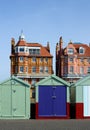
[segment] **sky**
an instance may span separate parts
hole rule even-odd
[[[48,41],[50,43],[50,47],[51,53],[53,56],[53,68],[55,73],[55,51],[56,43],[59,42],[59,39],[62,35],[63,41],[63,46],[66,47],[70,40],[73,42],[79,42],[83,43],[88,44],[90,43],[90,0],[0,0],[0,79],[1,83],[4,80],[8,79],[10,76],[10,57],[9,59],[11,52],[11,37],[15,38],[15,42],[17,43],[22,29],[25,36],[25,40],[28,42],[37,42],[43,45],[44,46],[46,46]]]

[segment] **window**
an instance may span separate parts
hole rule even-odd
[[[40,53],[40,49],[29,49],[29,54],[32,55],[39,55]]]
[[[45,67],[45,72],[49,73],[48,72],[48,67]]]
[[[42,72],[43,74],[44,68],[42,67],[40,67],[40,72]]]
[[[82,58],[79,60],[82,62],[85,60]]]
[[[68,48],[68,54],[73,54],[74,52],[73,48]]]
[[[15,53],[18,53],[18,47],[15,47]]]
[[[48,58],[45,58],[45,61],[48,62]]]
[[[24,71],[24,67],[22,66],[20,66],[20,73],[23,73]]]
[[[26,57],[26,61],[28,61],[28,57]]]
[[[43,62],[43,58],[41,56],[40,61],[41,62]]]
[[[88,73],[90,74],[90,67],[88,67],[87,72]]]
[[[74,67],[72,66],[70,66],[70,73],[73,73],[74,71]]]
[[[19,50],[19,52],[24,52],[24,47],[20,47]]]
[[[89,59],[88,57],[87,62],[90,63],[90,58]]]
[[[26,74],[28,71],[28,67],[26,67]]]
[[[36,72],[36,67],[34,67],[36,66],[32,67],[32,72]]]
[[[34,62],[36,62],[36,57],[33,57],[32,60]]]
[[[79,53],[82,54],[84,54],[84,48],[82,47],[79,48]]]
[[[80,74],[83,74],[84,72],[84,67],[80,67]]]
[[[20,58],[21,63],[24,59],[21,55]]]
[[[73,62],[73,58],[69,58],[69,61],[72,62]]]

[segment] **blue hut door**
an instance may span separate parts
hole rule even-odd
[[[39,116],[65,116],[66,114],[66,87],[64,86],[39,86]]]

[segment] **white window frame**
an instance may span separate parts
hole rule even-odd
[[[45,66],[45,72],[48,73],[48,71],[49,71],[47,66]]]
[[[40,59],[40,62],[44,62],[42,61],[44,60],[42,56]]]
[[[87,68],[87,73],[89,73],[90,75],[90,67]]]
[[[84,67],[80,67],[80,74],[84,74]]]
[[[28,66],[26,66],[26,73],[28,73]]]
[[[36,57],[32,57],[32,62],[36,62]]]
[[[84,54],[84,53],[84,48],[82,47],[79,48],[79,53],[80,54]],[[80,52],[81,51],[83,51],[83,52]]]
[[[19,53],[20,51],[21,53],[25,52],[25,48],[23,47],[19,47]],[[23,51],[21,50],[20,49],[23,49]]]
[[[74,58],[70,57],[69,60],[71,62],[75,61],[74,60]],[[71,59],[72,59],[72,60],[71,61]]]
[[[22,66],[20,66],[20,73],[23,73],[24,71],[24,67]]]
[[[16,45],[15,49],[15,53],[18,53],[18,47]]]
[[[73,73],[74,71],[74,66],[70,66],[70,73]]]
[[[36,66],[33,66],[32,69],[32,73],[36,73]]]
[[[72,48],[68,48],[68,54],[74,54],[74,49]]]
[[[48,62],[48,58],[46,56],[45,61],[46,62]]]
[[[22,56],[18,57],[20,58],[20,62],[23,62],[24,61],[24,57]]]
[[[44,67],[42,66],[40,66],[40,73],[43,73],[44,71]]]

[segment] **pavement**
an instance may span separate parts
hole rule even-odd
[[[74,119],[64,120],[55,120],[57,119],[53,120],[48,120],[50,119],[46,120],[39,120],[32,119],[28,120],[0,120],[0,130],[90,130],[90,119],[86,119],[78,120]]]

